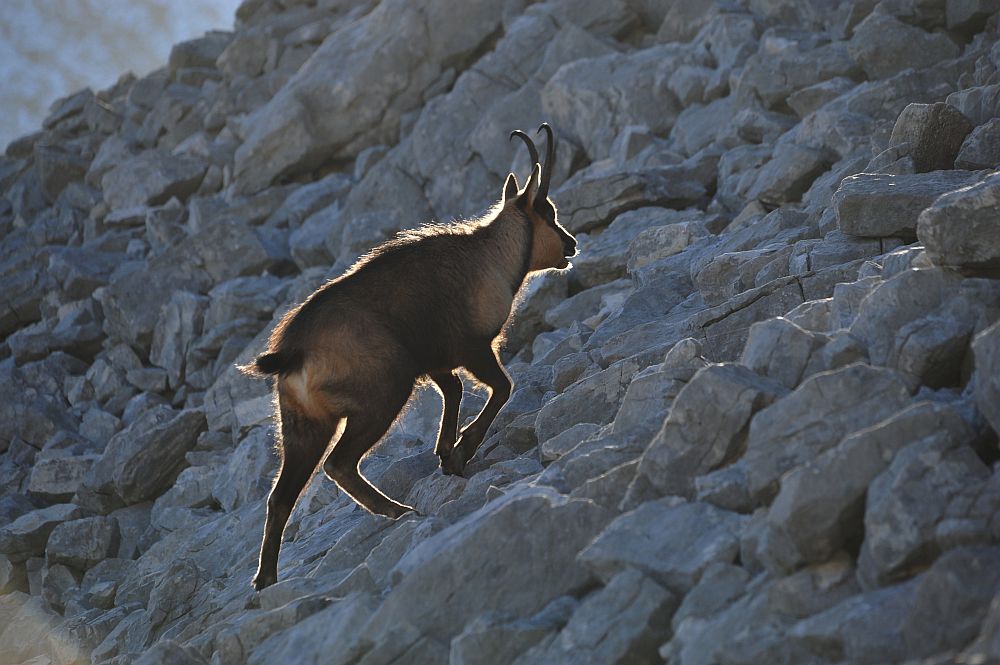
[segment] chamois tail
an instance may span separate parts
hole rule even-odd
[[[300,348],[292,350],[280,350],[262,354],[246,365],[238,366],[238,369],[249,376],[262,377],[269,375],[291,374],[302,366],[304,359],[304,353]]]

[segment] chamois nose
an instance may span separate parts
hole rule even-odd
[[[567,240],[564,240],[564,257],[571,258],[575,256],[577,252],[577,245],[575,239],[571,239]]]

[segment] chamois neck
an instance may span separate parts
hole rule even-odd
[[[530,220],[518,213],[501,211],[487,225],[489,242],[494,259],[493,265],[502,273],[515,292],[520,288],[525,279],[529,269],[533,235]]]

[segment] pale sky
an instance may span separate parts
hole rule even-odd
[[[211,29],[232,30],[238,0],[0,0],[0,150],[15,138],[38,129],[52,101],[84,87],[98,90],[113,84],[120,74],[128,70],[141,75],[165,64],[173,43],[196,37]]]

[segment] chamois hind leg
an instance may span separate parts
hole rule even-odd
[[[347,416],[346,428],[323,463],[324,473],[361,506],[371,512],[395,519],[414,509],[393,500],[378,490],[361,475],[359,465],[363,458],[384,436],[409,397],[409,390],[393,390],[391,398],[386,399],[387,395],[373,396],[368,400],[364,411],[357,411]]]
[[[281,441],[280,446],[281,464],[267,501],[267,513],[257,572],[253,580],[254,589],[261,590],[277,581],[277,563],[284,527],[302,490],[308,482],[331,438],[333,433],[328,424],[316,422],[290,409],[281,408]]]
[[[441,459],[442,464],[450,455],[457,439],[459,411],[463,392],[462,382],[458,376],[451,372],[437,372],[428,374],[443,395],[443,408],[441,421],[434,453]]]
[[[473,422],[461,430],[460,437],[455,446],[452,454],[442,468],[445,473],[460,475],[464,469],[465,464],[474,456],[486,433],[502,407],[510,397],[512,389],[512,382],[491,345],[485,345],[481,351],[473,355],[467,362],[465,366],[475,377],[489,388],[490,396],[485,406]]]

